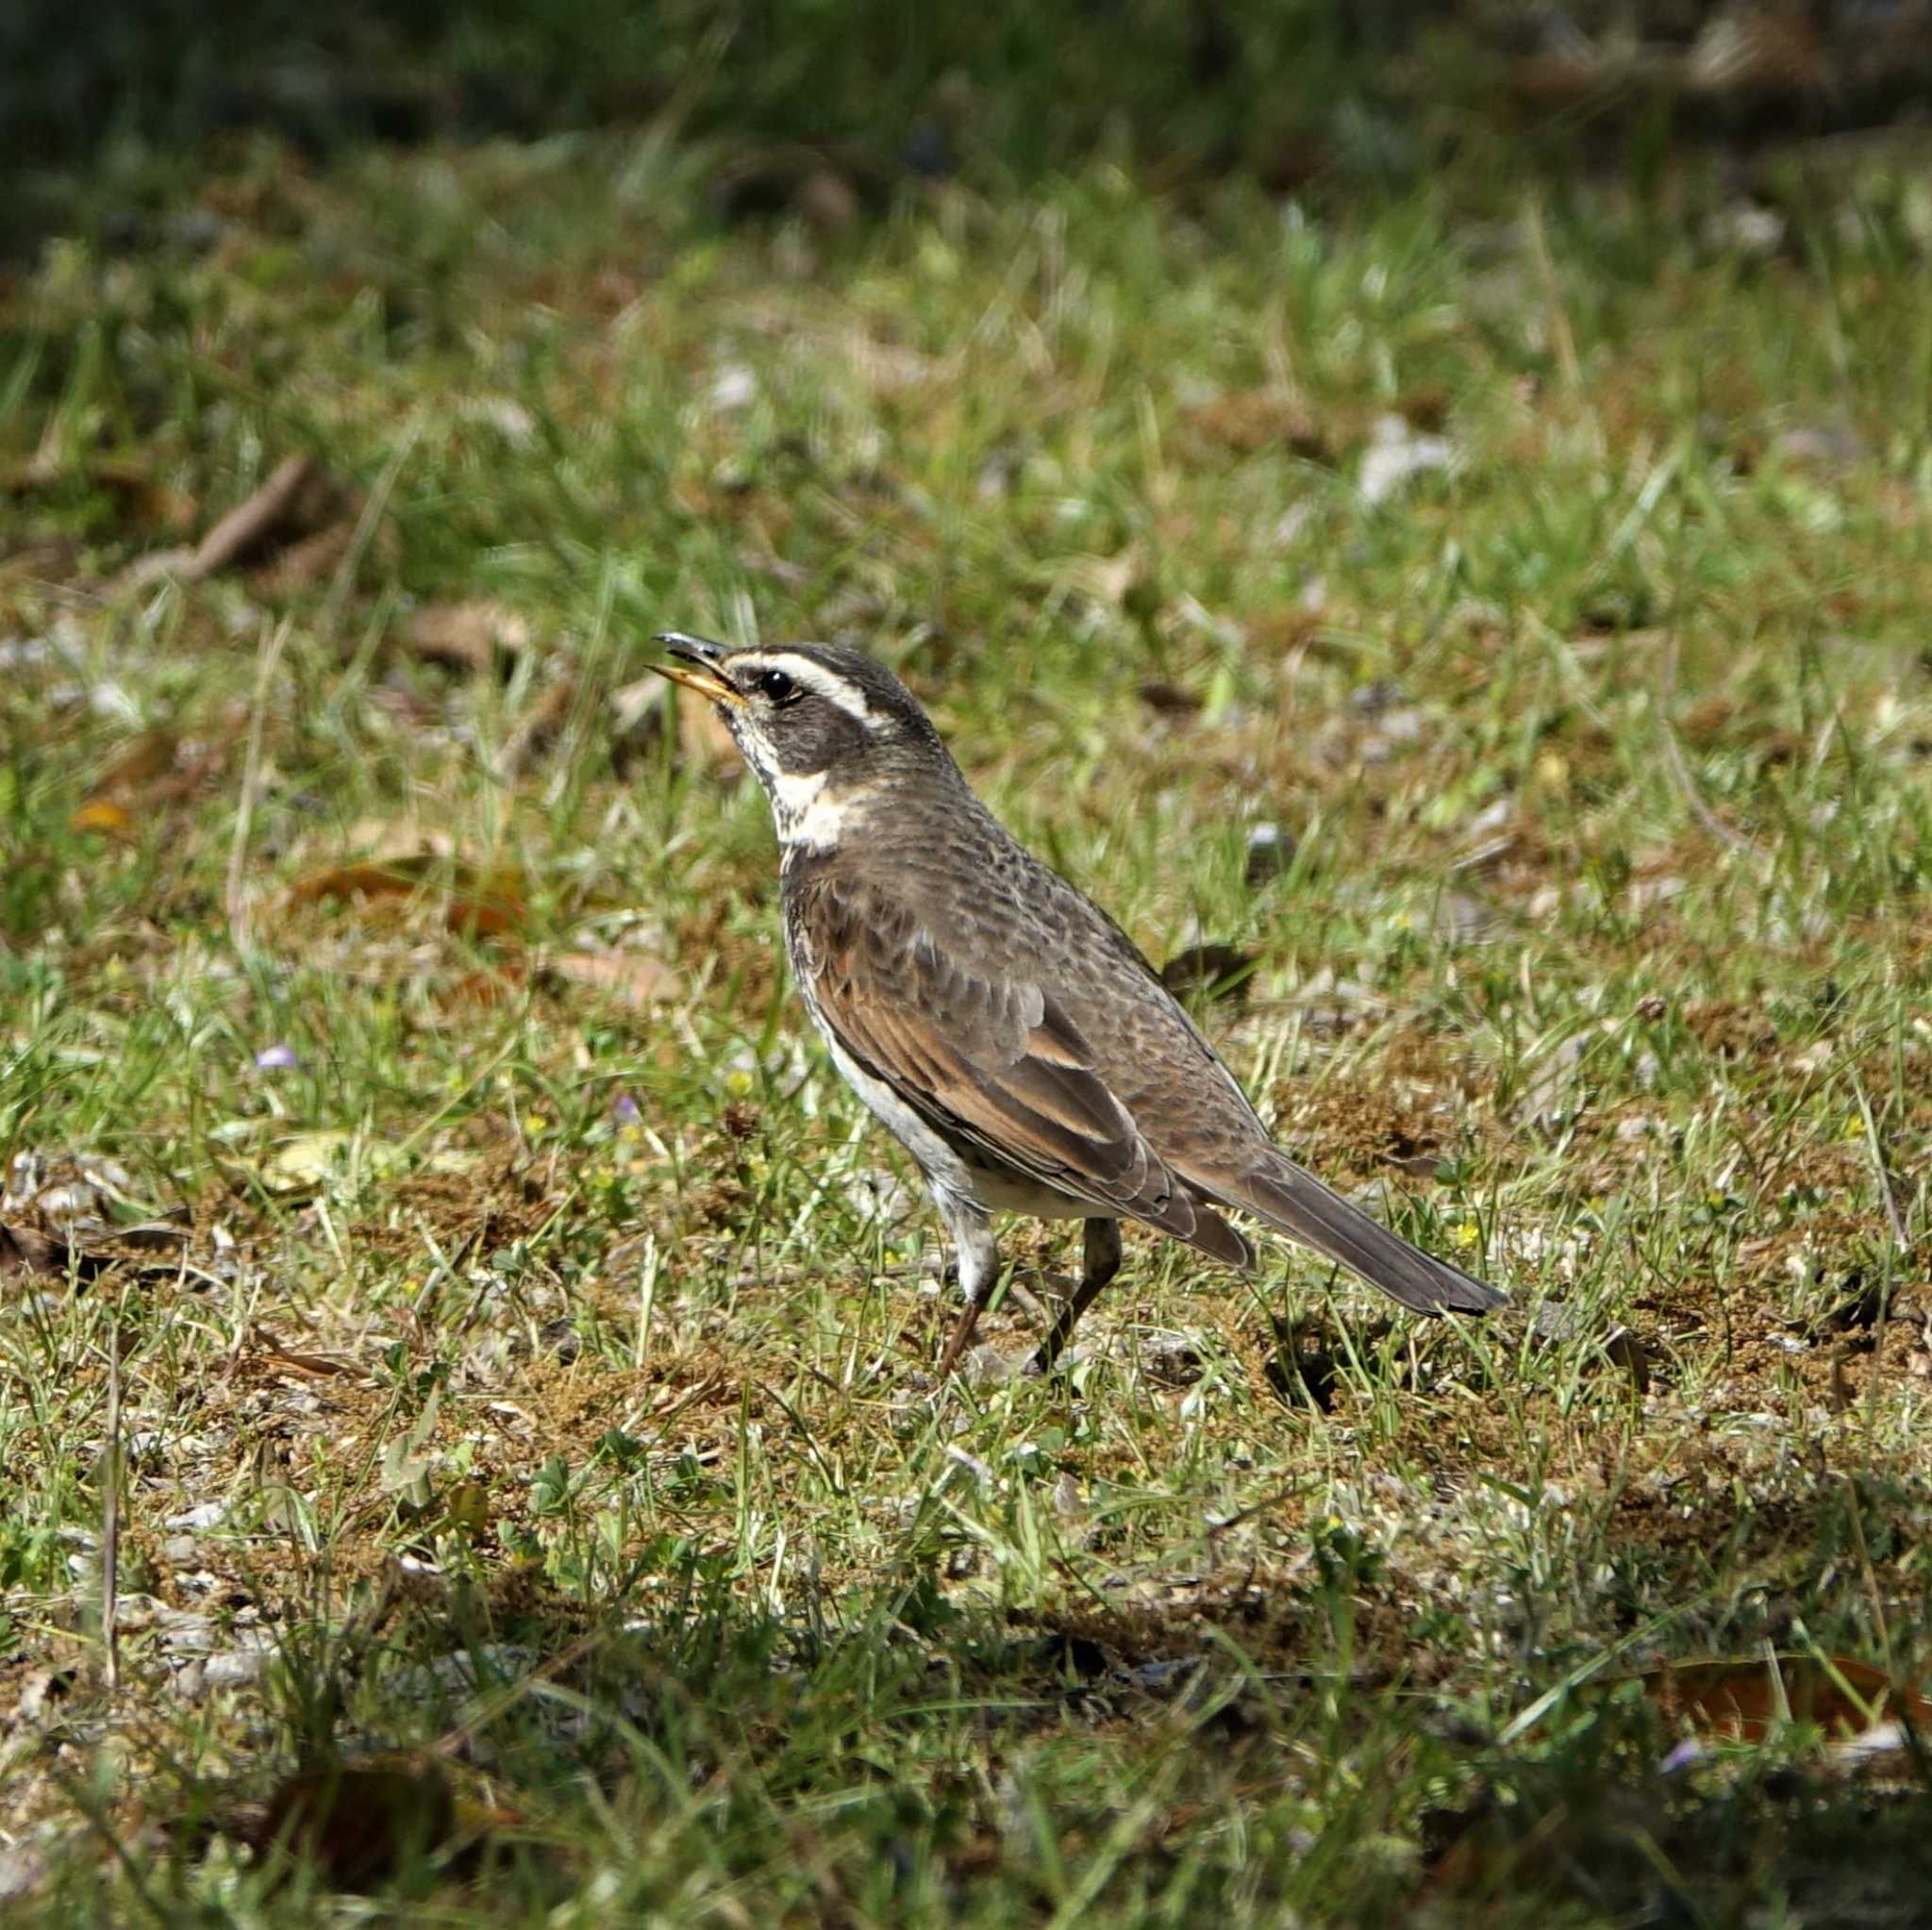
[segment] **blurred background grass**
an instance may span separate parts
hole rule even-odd
[[[541,133],[671,115],[691,135],[838,146],[874,186],[898,174],[999,173],[1023,181],[1102,151],[1174,177],[1241,171],[1276,191],[1324,176],[1345,183],[1411,183],[1496,131],[1544,141],[1553,166],[1588,149],[1654,166],[1673,138],[1776,139],[1872,125],[1921,108],[1932,73],[1932,9],[1918,0],[1810,0],[1806,6],[1757,7],[1695,0],[1575,0],[1569,7],[1420,0],[1068,0],[937,9],[899,0],[586,0],[571,8],[525,0],[358,0],[325,10],[291,0],[242,0],[214,9],[192,0],[98,0],[78,32],[74,9],[43,0],[0,9],[0,154],[25,171],[8,215],[19,230],[33,219],[35,171],[94,165],[118,151],[175,149],[227,131],[268,128],[312,153],[365,142]]]
[[[181,0],[107,0],[79,37],[67,10],[44,5],[10,11],[0,25],[0,108],[15,152],[82,158],[108,134],[174,144],[238,125],[272,125],[314,144],[457,134],[519,133],[654,115],[675,104],[692,133],[730,130],[758,140],[857,141],[920,172],[991,158],[1022,175],[1075,160],[1106,138],[1124,139],[1141,156],[1182,156],[1208,166],[1264,165],[1341,107],[1337,89],[1373,90],[1375,58],[1410,45],[1436,9],[1399,3],[1349,8],[1303,0],[1221,0],[1179,7],[1158,0],[1047,0],[1026,8],[928,8],[885,0],[762,0],[724,8],[679,0],[655,6],[599,0],[568,8],[517,0],[423,0],[319,11],[290,0],[250,0],[219,12]]]

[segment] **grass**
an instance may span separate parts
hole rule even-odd
[[[339,1922],[364,1888],[415,1922],[953,1923],[1908,1922],[1928,1872],[1911,1754],[1862,1769],[1802,1720],[1665,1772],[1676,1732],[1641,1672],[1692,1655],[1838,1657],[1920,1682],[1928,1659],[1925,1262],[1932,1145],[1931,287],[1908,157],[1769,173],[1772,241],[1694,173],[1649,194],[1470,173],[1347,209],[1151,198],[1104,166],[1008,203],[941,187],[874,225],[709,226],[703,152],[614,137],[355,155],[316,173],[260,141],[144,186],[132,250],[57,243],[0,308],[0,457],[11,503],[0,582],[0,1140],[24,1235],[0,1322],[0,1645],[16,1705],[0,1767],[12,1921]],[[1154,957],[1225,942],[1254,970],[1203,1022],[1308,1163],[1512,1291],[1486,1324],[1415,1324],[1280,1247],[1252,1286],[1148,1240],[1092,1313],[1072,1374],[936,1398],[927,1375],[952,1311],[912,1176],[824,1067],[781,978],[766,813],[702,722],[645,693],[651,630],[859,639],[902,668],[1006,821],[1109,906]],[[269,541],[203,574],[129,566],[203,533],[294,454],[317,470]],[[1059,1235],[1021,1225],[1007,1251],[1030,1278],[1073,1264]],[[117,1626],[104,1629],[101,1535],[119,1491]],[[1249,861],[1258,825],[1294,840],[1285,869]]]

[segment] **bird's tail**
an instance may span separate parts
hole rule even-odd
[[[1429,1315],[1445,1310],[1479,1314],[1507,1302],[1507,1295],[1451,1264],[1427,1254],[1361,1211],[1286,1157],[1278,1157],[1233,1185],[1215,1187],[1216,1195],[1228,1205],[1250,1211],[1287,1235],[1348,1268],[1404,1306]]]

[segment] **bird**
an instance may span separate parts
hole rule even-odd
[[[798,993],[838,1072],[917,1163],[953,1245],[964,1306],[938,1366],[943,1387],[965,1353],[1000,1276],[995,1214],[1084,1222],[1081,1273],[1027,1366],[1050,1371],[1087,1308],[1122,1267],[1121,1221],[1133,1219],[1238,1270],[1254,1268],[1255,1247],[1224,1215],[1236,1210],[1341,1264],[1414,1312],[1479,1314],[1507,1300],[1496,1288],[1412,1244],[1330,1190],[1276,1146],[1235,1077],[1119,923],[1012,837],[974,793],[920,702],[891,670],[852,646],[819,642],[739,647],[666,630],[658,673],[713,706],[769,802],[778,840],[784,940]]]

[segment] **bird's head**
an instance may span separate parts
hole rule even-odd
[[[780,837],[787,844],[831,845],[850,814],[899,781],[937,772],[955,774],[953,762],[918,702],[891,672],[858,651],[839,645],[809,643],[735,648],[671,631],[658,636],[672,659],[654,666],[662,675],[711,701],[771,802]]]

